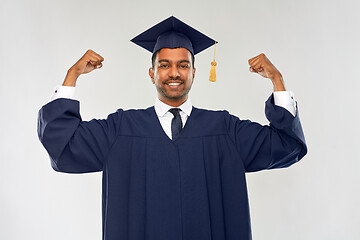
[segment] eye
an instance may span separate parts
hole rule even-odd
[[[159,68],[167,68],[169,66],[166,64],[161,64],[160,63]]]
[[[189,65],[187,64],[183,65],[180,65],[180,68],[185,69],[189,68]]]

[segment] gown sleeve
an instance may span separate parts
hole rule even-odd
[[[118,127],[122,113],[120,109],[116,112],[109,115],[106,119],[100,120],[94,119],[90,121],[82,121],[79,111],[79,101],[70,99],[60,98],[45,105],[39,110],[38,117],[38,137],[50,156],[51,164],[53,169],[60,172],[75,173],[81,173],[102,171],[104,161],[112,145],[116,138]]]
[[[228,123],[229,133],[234,142],[243,162],[246,172],[252,172],[267,169],[282,168],[290,166],[300,160],[307,152],[307,148],[297,108],[295,118],[289,111],[284,108],[274,104],[273,94],[265,103],[265,113],[267,118],[271,123],[267,126],[263,126],[257,123],[246,120],[241,120],[237,117],[230,115]]]

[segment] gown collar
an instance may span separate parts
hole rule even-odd
[[[155,111],[158,117],[162,117],[167,113],[169,109],[173,108],[173,107],[168,105],[156,98],[154,107],[155,109]],[[189,117],[192,111],[192,107],[193,108],[189,97],[183,104],[178,107],[182,111]]]

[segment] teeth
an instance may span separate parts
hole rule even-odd
[[[173,86],[177,86],[181,84],[179,83],[168,83],[168,85]]]

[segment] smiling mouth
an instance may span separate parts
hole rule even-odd
[[[171,83],[167,83],[167,85],[172,86],[178,86],[182,84],[183,83],[177,82],[169,82]]]

